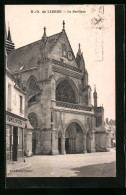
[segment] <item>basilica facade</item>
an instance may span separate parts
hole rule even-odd
[[[42,38],[39,40],[30,44],[14,50],[14,45],[11,39],[11,35],[8,36],[5,41],[5,45],[7,52],[7,65],[13,76],[18,84],[23,90],[25,94],[25,117],[30,121],[31,129],[26,126],[25,133],[25,139],[24,150],[26,153],[29,149],[35,154],[70,154],[103,151],[109,151],[109,133],[104,126],[104,107],[97,107],[97,97],[96,86],[93,94],[94,102],[92,106],[91,97],[91,88],[88,82],[88,71],[87,71],[83,55],[81,51],[80,44],[76,56],[75,56],[65,30],[65,24],[63,21],[63,28],[61,32],[48,37],[46,33],[46,28],[44,28],[44,32]],[[11,34],[9,30],[7,34]]]

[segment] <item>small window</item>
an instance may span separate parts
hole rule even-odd
[[[24,97],[20,96],[20,112],[22,115],[22,108],[23,98]]]
[[[29,89],[32,90],[36,89],[36,82],[34,78],[31,78],[30,81],[29,85]]]

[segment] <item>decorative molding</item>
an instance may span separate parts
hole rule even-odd
[[[52,107],[51,110],[54,110],[58,112],[68,113],[73,114],[81,115],[85,116],[83,115],[88,116],[94,116],[95,115],[93,111],[92,112],[81,110],[76,110],[78,109],[74,110],[76,109],[64,108],[56,106],[54,107]]]
[[[12,125],[14,125],[15,127],[15,125],[19,127],[25,128],[25,121],[16,117],[11,116],[7,114],[6,117],[6,123]]]
[[[53,67],[52,68],[54,72],[57,72],[62,74],[65,75],[75,78],[80,79],[80,81],[83,77],[83,74],[78,72],[75,72],[71,70],[61,67],[59,67],[53,64]]]
[[[55,65],[57,65],[61,67],[69,69],[77,72],[82,73],[82,70],[78,68],[67,64],[57,60],[53,59],[52,58],[52,63]]]
[[[9,115],[19,119],[25,121],[28,119],[24,117],[22,117],[20,116],[15,114],[8,111],[6,111],[6,115]]]

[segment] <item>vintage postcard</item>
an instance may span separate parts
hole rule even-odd
[[[115,102],[115,5],[5,5],[5,51],[6,103],[6,177],[99,177],[116,177],[116,135]]]

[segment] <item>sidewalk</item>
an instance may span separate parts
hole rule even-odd
[[[7,162],[6,165],[6,175],[9,175],[14,172],[17,172],[21,170],[27,169],[27,168],[31,167],[31,164],[29,163],[24,162],[24,159],[22,159],[18,161],[13,162],[15,161],[11,162]]]

